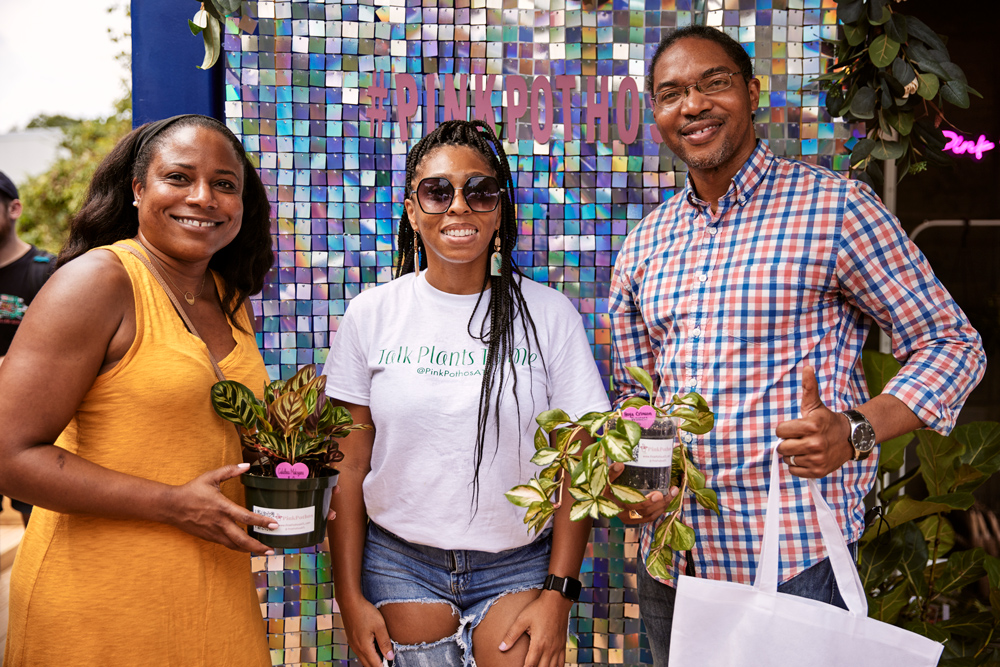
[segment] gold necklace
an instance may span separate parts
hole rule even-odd
[[[182,292],[184,300],[190,305],[193,306],[197,298],[201,296],[206,282],[207,272],[203,276],[200,288],[197,294],[192,294],[192,292],[183,290],[174,282],[165,268],[155,255],[147,248],[147,252],[155,261],[170,282],[177,290]]]

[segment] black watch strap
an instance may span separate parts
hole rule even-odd
[[[558,592],[564,597],[575,602],[578,602],[582,589],[582,583],[577,579],[570,577],[559,577],[550,573],[546,578],[543,586],[543,590],[553,590]]]

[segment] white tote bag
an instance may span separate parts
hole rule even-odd
[[[861,582],[840,529],[815,480],[808,483],[837,585],[849,611],[821,602],[778,592],[780,465],[776,448],[773,456],[762,549],[753,587],[737,583],[682,576],[678,578],[669,655],[669,667],[845,667],[936,667],[944,645],[893,625],[867,617],[867,602]]]

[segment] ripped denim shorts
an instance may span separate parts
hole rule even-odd
[[[473,667],[472,632],[498,599],[507,594],[541,588],[547,575],[552,544],[551,530],[547,529],[536,540],[525,546],[496,553],[465,550],[446,550],[410,543],[371,522],[368,528],[363,560],[362,583],[364,597],[377,608],[390,603],[414,602],[425,603],[448,603],[459,616],[459,627],[455,634],[433,643],[414,645],[398,645],[393,641],[394,667]]]

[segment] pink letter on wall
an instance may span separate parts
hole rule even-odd
[[[495,117],[491,100],[491,95],[495,85],[496,77],[495,73],[488,75],[473,75],[474,93],[475,118],[482,120],[488,124],[495,133]]]
[[[533,80],[531,92],[531,106],[530,110],[533,140],[537,143],[544,144],[548,143],[552,135],[553,117],[553,98],[551,86],[547,77],[539,75]],[[541,126],[539,120],[541,109],[540,98],[544,92],[545,108],[546,106],[545,121]]]
[[[619,86],[616,108],[616,121],[619,138],[624,144],[632,144],[637,137],[641,124],[641,102],[636,81],[631,77],[625,76]],[[631,108],[628,113],[628,122],[626,122],[626,100],[631,97]]]
[[[444,120],[451,120],[456,119],[463,120],[467,120],[468,86],[468,74],[462,73],[459,78],[459,88],[456,95],[453,74],[445,74],[443,95],[444,97]]]
[[[595,125],[597,120],[601,119],[601,128],[600,141],[605,143],[609,142],[609,132],[608,121],[609,113],[607,76],[587,76],[587,95],[586,99],[587,119],[586,142],[591,143],[598,141],[595,137],[596,131]],[[597,103],[595,90],[598,78],[600,78],[600,90],[601,102]]]
[[[562,98],[562,105],[564,132],[564,141],[569,141],[573,140],[573,131],[574,127],[572,119],[572,96],[575,85],[575,76],[569,75],[555,75],[555,86],[560,90]]]
[[[512,142],[517,141],[516,128],[516,121],[523,116],[527,108],[527,96],[528,92],[526,80],[522,76],[516,75],[510,75],[506,77],[506,109],[507,115],[505,120],[507,141]]]
[[[400,130],[400,139],[405,142],[409,139],[408,125],[409,119],[413,117],[418,107],[419,95],[415,78],[410,74],[395,74],[396,92],[397,98],[396,102],[398,119]]]
[[[436,112],[437,106],[436,102],[437,96],[437,82],[435,74],[427,74],[424,79],[426,99],[426,110],[424,119],[425,125],[424,132],[424,136],[435,129],[436,125]]]

